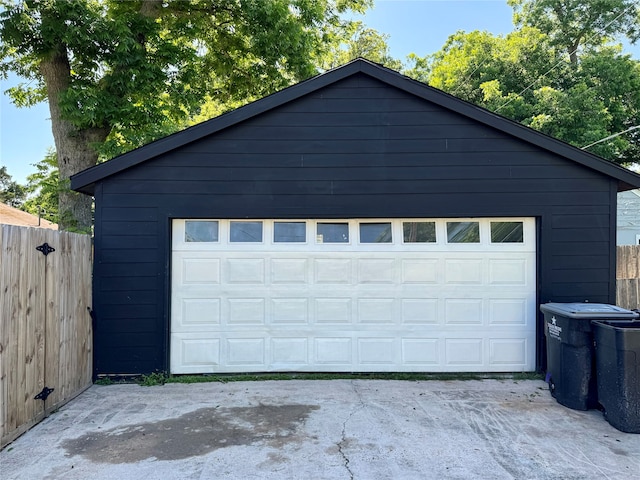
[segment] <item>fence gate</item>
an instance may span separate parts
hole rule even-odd
[[[48,414],[73,398],[91,385],[92,375],[92,327],[89,309],[91,305],[91,240],[89,236],[44,229],[0,225],[0,447],[4,446],[44,418]]]

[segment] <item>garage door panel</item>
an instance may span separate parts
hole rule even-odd
[[[495,366],[508,367],[516,369],[524,367],[526,364],[528,349],[528,343],[526,338],[516,338],[510,339],[506,338],[496,339],[494,338],[489,340],[489,360],[491,366]]]
[[[185,285],[214,284],[220,284],[220,260],[216,258],[203,258],[198,256],[194,258],[185,258],[182,262],[182,281]]]
[[[445,362],[447,366],[464,367],[470,369],[475,369],[483,365],[483,338],[447,338],[445,341]]]
[[[217,298],[203,298],[182,298],[179,313],[172,319],[180,326],[183,331],[193,330],[198,331],[205,331],[215,328],[220,324],[221,312],[221,299]]]
[[[409,365],[415,367],[424,367],[430,369],[442,365],[440,349],[441,351],[441,340],[434,338],[420,338],[412,337],[410,338],[403,338],[401,341],[402,364]]]
[[[527,263],[526,259],[517,258],[515,259],[501,259],[491,258],[489,261],[489,283],[492,285],[518,285],[523,286],[527,284]]]
[[[274,284],[308,284],[308,278],[309,260],[305,258],[287,258],[277,259],[271,259],[271,282]]]
[[[529,303],[526,298],[494,298],[489,300],[489,324],[494,325],[512,325],[517,327],[527,325]]]
[[[307,337],[275,337],[271,339],[271,364],[277,368],[278,366],[287,368],[308,366],[309,362],[309,341]]]
[[[272,324],[300,324],[305,325],[309,324],[309,302],[307,298],[295,298],[275,298],[271,299],[272,314],[270,316]]]
[[[337,259],[317,258],[314,262],[314,279],[316,284],[348,284],[352,283],[352,259]]]
[[[396,271],[396,260],[392,258],[378,258],[376,259],[358,259],[357,265],[358,271],[358,283],[363,284],[389,284],[391,285],[397,283],[395,271]]]
[[[434,219],[436,236],[429,237],[429,243],[403,242],[403,219],[378,221],[392,226],[391,242],[387,230],[383,243],[359,243],[359,220],[338,221],[349,225],[349,242],[332,244],[316,241],[314,220],[306,220],[306,242],[280,243],[272,242],[273,221],[264,220],[262,242],[232,243],[227,230],[231,221],[219,220],[219,235],[216,242],[183,241],[184,220],[175,221],[172,263],[171,320],[171,369],[172,373],[278,371],[521,371],[534,369],[536,323],[535,220],[523,218],[524,240],[520,243],[493,244],[489,235],[491,219],[472,220],[480,224],[480,243],[468,244],[447,244],[447,219]]]
[[[179,370],[183,373],[212,373],[219,370],[220,366],[220,339],[215,336],[206,336],[199,332],[191,334],[187,333],[173,334],[171,338],[171,360],[170,365],[172,371]]]
[[[411,259],[401,259],[401,280],[403,284],[437,284],[440,276],[440,264],[439,260],[419,258],[413,258]]]
[[[359,365],[383,365],[394,366],[399,364],[397,356],[399,351],[397,339],[391,337],[383,338],[368,338],[358,338],[357,343],[357,358],[356,363]]]
[[[445,265],[445,283],[451,285],[451,284],[462,285],[482,285],[484,262],[482,258],[447,258],[444,263]]]
[[[482,298],[445,298],[445,314],[444,323],[447,325],[483,325],[483,302]]]
[[[321,324],[333,324],[337,323],[342,324],[351,324],[352,320],[352,298],[315,298],[315,322]]]
[[[353,365],[353,348],[352,346],[353,342],[351,337],[339,336],[333,337],[323,337],[314,339],[314,363],[321,365],[328,365],[350,367]]]
[[[261,325],[265,323],[265,298],[231,298],[227,300],[228,308],[227,325]]]
[[[437,298],[401,298],[401,320],[403,324],[437,324],[439,321],[438,307],[439,301]]]
[[[397,316],[395,313],[397,309],[395,305],[395,299],[391,298],[358,298],[358,310],[357,319],[359,323],[371,323],[380,325],[384,324],[389,325],[393,325]]]
[[[225,344],[227,352],[227,362],[229,366],[238,366],[259,368],[261,369],[266,367],[266,360],[265,339],[260,337],[254,338],[232,337],[234,338],[226,338]]]
[[[230,284],[254,284],[261,285],[265,284],[265,259],[261,258],[230,258],[225,261],[226,278],[226,282]]]

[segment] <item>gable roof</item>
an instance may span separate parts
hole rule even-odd
[[[10,206],[0,202],[0,224],[44,228],[57,230],[59,225],[33,215],[29,213]]]
[[[618,192],[640,187],[640,175],[635,173],[597,156],[475,105],[405,76],[397,72],[363,59],[356,59],[350,63],[304,81],[230,112],[153,142],[103,163],[80,172],[71,177],[71,189],[87,194],[94,194],[95,183],[112,175],[210,135],[299,98],[358,73],[362,73],[382,82],[498,130],[618,180]]]

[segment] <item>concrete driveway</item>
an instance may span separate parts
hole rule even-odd
[[[144,387],[136,385],[94,386],[0,452],[0,478],[5,479],[145,479],[523,479],[640,479],[640,435],[626,434],[611,427],[598,411],[577,412],[560,405],[550,395],[544,381],[507,379],[474,381],[426,381],[412,382],[377,380],[277,381],[222,383]]]

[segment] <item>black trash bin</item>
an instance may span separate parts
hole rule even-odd
[[[622,321],[592,321],[595,344],[598,399],[604,410],[604,416],[613,427],[624,432],[633,433],[640,433],[640,322]]]
[[[586,410],[598,407],[598,397],[595,366],[595,354],[591,320],[629,320],[637,317],[637,313],[613,305],[593,303],[548,303],[540,305],[540,309],[544,314],[547,351],[547,380],[552,396],[561,404],[573,409]]]

